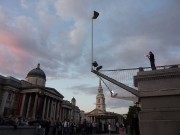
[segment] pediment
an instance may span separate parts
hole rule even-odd
[[[93,111],[86,113],[89,115],[93,115],[102,114],[106,113],[104,111],[97,109],[96,109],[92,110]]]

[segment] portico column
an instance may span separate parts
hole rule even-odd
[[[24,109],[24,104],[26,96],[26,94],[23,95],[23,96],[21,108],[20,113],[20,115],[21,117]]]
[[[57,105],[56,118],[59,118],[60,120],[59,115],[59,100],[57,104]]]
[[[52,98],[51,104],[50,113],[50,119],[52,120],[53,119],[52,116],[54,110],[53,103],[54,102]]]
[[[44,102],[42,115],[42,119],[44,119],[45,112],[46,106],[46,98],[45,96]]]
[[[8,94],[7,90],[6,92],[5,90],[2,96],[2,101],[0,107],[0,115],[3,115],[6,102]]]
[[[69,116],[68,117],[69,114],[67,113],[69,113],[67,108],[65,108],[65,116],[66,120]]]
[[[52,106],[51,116],[52,120],[54,120],[54,116],[55,108],[55,102],[53,99]]]
[[[56,115],[57,107],[56,108],[57,102],[55,100],[54,105],[54,110],[53,119],[55,120],[56,119]]]
[[[32,117],[35,119],[36,110],[38,97],[38,93],[37,95],[36,93],[35,98],[33,109],[33,113]]]
[[[49,110],[50,102],[50,98],[48,98],[48,104],[47,109],[46,118],[49,118]]]
[[[64,113],[63,115],[64,109],[62,107],[61,111],[62,110],[61,116],[61,120],[64,121]]]
[[[64,108],[64,118],[67,119],[68,115],[68,113],[67,108]]]
[[[62,105],[61,107],[62,104],[60,102],[59,107],[59,113],[58,111],[60,119],[62,122]]]
[[[68,107],[68,119],[71,119],[71,111]]]
[[[64,116],[65,112],[64,114],[65,109],[63,107],[62,109],[62,120],[66,119],[65,118],[65,114]]]
[[[64,119],[67,119],[67,110],[68,109],[64,108],[63,115]]]
[[[29,112],[31,101],[31,94],[29,98],[28,105],[26,114],[26,118],[28,118],[29,114]]]
[[[63,113],[63,118],[66,119],[67,119],[67,112],[65,107]]]

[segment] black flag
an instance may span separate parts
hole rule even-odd
[[[92,19],[96,19],[99,15],[99,13],[95,11],[94,10],[94,14],[92,18]]]

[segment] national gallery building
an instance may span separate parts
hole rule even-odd
[[[46,76],[44,72],[40,67],[40,64],[38,64],[37,68],[32,69],[27,75],[25,79],[26,80],[19,80],[10,76],[11,77],[5,77],[0,75],[0,115],[6,117],[11,116],[9,115],[16,116],[20,116],[24,118],[33,119],[33,120],[38,118],[41,119],[51,120],[55,120],[60,119],[58,120],[62,121],[66,119],[72,120],[75,122],[79,122],[81,117],[80,114],[80,110],[78,106],[76,106],[76,101],[74,97],[72,98],[71,102],[66,100],[63,100],[64,96],[54,88],[47,87],[45,86],[46,80]]]

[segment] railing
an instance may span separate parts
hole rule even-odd
[[[135,70],[143,69],[144,71],[148,71],[152,70],[151,67],[141,67],[137,68],[128,68],[120,69],[106,70],[101,70],[101,72],[106,71],[122,71]],[[165,69],[171,68],[175,68],[180,67],[180,64],[175,64],[177,65],[168,65],[160,66],[156,66],[156,70]]]
[[[134,86],[134,76],[136,76],[138,71],[150,71],[152,70],[151,67],[140,67],[138,68],[123,69],[105,70],[101,70],[97,72],[98,74],[98,72],[103,75],[107,76],[107,77],[123,84],[130,88],[134,89],[135,93],[130,91],[130,92],[126,90],[121,87],[120,87],[114,83],[100,76],[99,76],[105,85],[107,89],[111,92],[111,97],[113,93],[117,95],[114,96],[116,97],[129,100],[134,100],[136,97],[137,96],[136,93],[135,94],[136,90],[138,93],[138,89]],[[169,68],[175,68],[180,67],[180,64],[176,64],[178,65],[172,65],[156,66],[156,70],[168,69]]]

